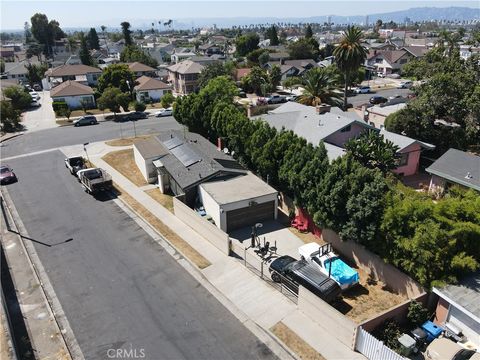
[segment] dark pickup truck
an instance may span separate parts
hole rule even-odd
[[[298,293],[298,286],[291,286],[293,284],[301,285],[328,303],[335,301],[341,295],[341,288],[335,281],[322,273],[311,264],[304,260],[297,260],[287,255],[275,259],[270,265],[269,271],[270,271],[272,280],[276,282],[284,282],[290,289],[296,293]],[[284,278],[288,279],[285,282]]]
[[[86,168],[85,162],[83,158],[84,157],[71,157],[65,159],[65,165],[69,170],[72,175],[76,175],[78,171]]]
[[[112,180],[110,175],[104,170],[100,168],[96,168],[88,170],[81,173],[80,177],[80,181],[84,188],[87,193],[91,194],[95,194],[101,191],[106,191],[112,189]]]

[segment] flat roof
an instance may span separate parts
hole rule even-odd
[[[277,192],[275,189],[259,178],[249,171],[245,176],[238,176],[228,180],[207,182],[200,185],[219,205],[233,203],[245,200],[251,200],[265,195],[276,194]]]
[[[149,159],[155,157],[159,157],[168,154],[168,152],[165,148],[154,135],[152,138],[140,141],[138,141],[133,144],[137,149],[144,159]]]

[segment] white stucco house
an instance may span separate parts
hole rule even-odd
[[[81,64],[73,65],[64,64],[64,65],[49,69],[45,72],[46,80],[46,84],[48,88],[52,88],[66,81],[71,80],[76,81],[83,84],[91,86],[97,86],[98,78],[102,75],[102,70],[98,68]]]
[[[139,84],[134,87],[134,93],[135,91],[137,101],[143,102],[146,100],[158,101],[167,93],[172,91],[172,87],[168,84],[162,81],[146,76],[142,76],[136,80]]]
[[[82,102],[85,103],[87,108],[92,108],[96,106],[93,89],[88,86],[72,80],[68,80],[50,90],[50,95],[53,102],[66,102],[70,109],[77,109],[82,108]]]

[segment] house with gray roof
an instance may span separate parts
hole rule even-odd
[[[443,327],[449,335],[458,341],[466,348],[479,351],[480,347],[480,270],[462,279],[458,284],[441,287],[433,287],[433,293],[439,296],[434,321],[435,323]]]
[[[168,72],[168,81],[172,84],[173,88],[173,92],[180,95],[186,95],[196,91],[198,88],[198,79],[199,75],[204,68],[204,66],[198,63],[194,62],[190,60],[186,60],[171,66],[167,68]]]
[[[480,191],[480,157],[466,152],[451,148],[425,170],[432,175],[430,183],[429,190],[433,192],[444,192],[449,185],[456,184],[479,191]]]
[[[356,137],[366,130],[375,129],[359,118],[355,113],[349,112],[344,112],[338,108],[326,106],[313,107],[304,105],[294,102],[288,102],[262,116],[251,117],[255,120],[264,120],[271,126],[279,130],[283,129],[292,131],[297,135],[304,138],[316,147],[322,140],[325,145],[329,159],[333,160],[344,153],[344,144],[352,138]]]

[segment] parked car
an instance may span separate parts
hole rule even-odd
[[[394,79],[399,79],[401,76],[399,74],[393,73],[391,74],[387,74],[386,77]]]
[[[41,105],[39,101],[32,100],[31,104],[30,102],[30,107],[40,107]]]
[[[279,95],[273,95],[271,96],[266,98],[267,103],[270,104],[274,104],[285,103],[287,100],[285,96]]]
[[[38,91],[42,91],[42,86],[39,84],[34,84],[33,86],[33,90]]]
[[[430,343],[426,349],[425,354],[425,359],[432,360],[477,360],[480,358],[480,354],[477,353],[473,350],[469,350],[464,348],[456,343],[452,341],[447,338],[439,338],[434,340]]]
[[[332,302],[340,296],[341,292],[340,286],[332,279],[320,272],[316,267],[304,260],[300,260],[298,261],[292,257],[285,255],[276,259],[270,264],[269,271],[270,271],[272,280],[276,282],[283,282],[282,276],[287,279],[286,284],[293,292],[298,292],[298,285],[296,288],[295,284],[303,286],[326,302]]]
[[[297,95],[290,95],[286,97],[286,100],[289,101],[297,101],[297,100],[299,96]]]
[[[385,78],[385,74],[382,72],[377,72],[377,77],[384,78]]]
[[[141,119],[146,119],[148,116],[149,115],[145,112],[140,112],[136,111],[127,115],[125,119],[128,121],[135,121]]]
[[[370,104],[374,104],[372,105],[378,104],[382,104],[387,102],[388,100],[387,98],[377,95],[375,95],[369,99]]]
[[[12,168],[11,168],[7,165],[3,165],[1,166],[0,167],[0,184],[7,184],[17,182],[18,180]]]
[[[333,251],[330,243],[321,246],[318,244],[313,242],[301,246],[298,250],[301,258],[305,260],[313,265],[324,274],[336,281],[343,291],[359,283],[359,273],[353,269],[340,259]]]
[[[173,114],[173,108],[171,107],[167,108],[163,108],[158,111],[154,114],[155,117],[159,117],[172,116]]]
[[[403,81],[396,87],[399,89],[408,89],[412,87],[413,86],[413,82],[411,81]]]
[[[84,168],[86,169],[82,169],[77,171],[76,175],[78,182],[81,182],[81,177],[83,173],[90,170],[94,170],[96,168]]]
[[[95,116],[91,115],[87,115],[82,117],[72,122],[75,127],[87,125],[93,125],[98,124],[98,122]]]
[[[390,96],[389,95],[388,100],[392,100],[396,99],[403,98],[403,96],[399,94],[395,94],[395,95]]]
[[[36,91],[32,90],[33,91],[29,91],[29,93],[31,96],[33,101],[38,101],[40,98],[39,94]]]
[[[369,86],[362,86],[355,88],[354,91],[356,94],[363,94],[370,93],[371,89]]]
[[[93,168],[82,172],[79,176],[80,181],[83,186],[85,191],[89,194],[95,194],[101,191],[111,190],[112,184],[112,180],[110,175],[104,170],[100,168]]]
[[[83,158],[84,157],[72,157],[64,159],[65,165],[72,175],[76,175],[79,170],[82,170],[86,168],[85,162]]]

